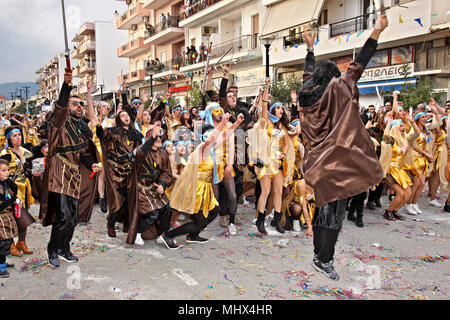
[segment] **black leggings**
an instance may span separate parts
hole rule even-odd
[[[230,215],[230,223],[234,223],[234,220],[237,209],[237,196],[235,186],[235,181],[233,177],[226,179],[224,178],[222,182],[218,185],[213,185],[214,194],[218,193],[218,198],[216,198],[219,203],[220,209],[220,216]],[[217,193],[214,189],[218,189]]]
[[[364,205],[364,201],[366,197],[367,193],[368,192],[363,192],[363,193],[356,195],[350,198],[351,200],[349,204],[349,213],[353,213],[356,211],[358,215],[361,215],[363,211]]]
[[[376,202],[378,199],[378,202],[381,198],[384,185],[383,183],[379,183],[379,185],[377,186],[375,191],[370,190],[369,193],[368,202]]]
[[[201,231],[210,223],[215,219],[219,211],[219,207],[216,206],[212,211],[210,211],[207,218],[204,217],[202,210],[195,214],[192,214],[191,217],[193,221],[185,224],[164,234],[170,238],[174,238],[181,235],[187,234],[190,236],[198,236]]]

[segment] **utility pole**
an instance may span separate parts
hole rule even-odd
[[[26,99],[26,107],[27,115],[29,111],[28,106],[28,89],[31,87],[27,86],[24,86]]]

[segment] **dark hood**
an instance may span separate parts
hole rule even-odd
[[[333,61],[327,60],[322,60],[317,63],[314,69],[312,76],[304,82],[302,88],[298,94],[299,105],[302,107],[306,107],[311,106],[319,100],[322,96],[327,87],[331,80],[335,77],[340,77],[341,73],[336,65]]]

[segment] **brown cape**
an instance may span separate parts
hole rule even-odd
[[[359,92],[356,84],[365,68],[353,61],[347,70],[340,78],[333,78],[320,99],[313,106],[301,108],[305,116],[301,121],[301,127],[305,142],[306,153],[303,166],[305,181],[315,190],[316,206],[320,207],[327,203],[349,197],[368,190],[371,186],[375,185],[382,179],[383,173],[368,132],[365,128],[359,114]]]
[[[80,198],[78,204],[78,222],[89,222],[93,209],[95,205],[95,201],[97,197],[98,183],[98,173],[94,175],[94,177],[90,178],[92,171],[87,168],[83,165],[80,166],[81,181],[80,192]],[[90,155],[92,159],[96,163],[100,163],[98,151],[93,141],[89,140],[88,142],[89,146]]]
[[[136,151],[136,155],[134,165],[129,179],[128,190],[128,201],[129,219],[130,225],[126,242],[129,244],[134,244],[137,232],[139,221],[140,213],[143,209],[148,212],[148,209],[143,208],[139,208],[139,194],[137,177],[143,170],[144,163],[148,156],[149,155],[143,153],[139,146]],[[165,150],[159,149],[156,153],[156,158],[154,155],[154,160],[162,170],[162,172],[159,177],[159,182],[165,183],[165,187],[169,187],[173,178],[169,156]]]

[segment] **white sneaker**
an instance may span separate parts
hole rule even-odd
[[[265,219],[266,221],[271,220],[273,219],[274,215],[274,211],[273,209],[269,215],[266,215]]]
[[[418,214],[422,214],[424,212],[419,208],[418,204],[413,204],[413,206],[415,210]]]
[[[232,236],[236,235],[237,232],[236,227],[233,223],[230,223],[228,228],[230,235],[234,235]]]
[[[162,236],[161,235],[157,237],[156,240],[157,244],[164,244],[163,239],[162,241]]]
[[[411,215],[417,215],[417,211],[414,208],[412,204],[407,204],[405,205],[406,211],[407,213]]]
[[[438,199],[433,199],[435,200],[429,201],[429,204],[435,207],[439,207],[438,208],[442,207],[442,203],[441,205],[437,200]]]
[[[294,220],[293,223],[293,230],[297,232],[300,232],[301,231],[300,222],[299,220]]]
[[[144,245],[144,241],[141,236],[141,233],[137,233],[135,241],[135,245],[142,246]]]

